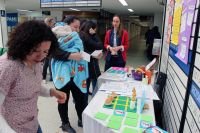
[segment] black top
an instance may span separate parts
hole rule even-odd
[[[84,47],[84,50],[85,52],[90,54],[96,50],[101,50],[103,49],[103,45],[99,38],[98,38],[96,34],[92,35],[84,33],[85,32],[80,32],[80,38],[82,39]],[[98,59],[91,57],[90,60],[89,64],[88,62],[89,72],[89,77],[93,79],[97,79],[100,74],[101,76],[101,72],[100,71]]]

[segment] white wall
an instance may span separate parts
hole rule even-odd
[[[162,35],[162,31],[163,17],[163,13],[161,12],[162,13],[158,12],[160,13],[155,13],[154,16],[154,26],[158,26],[159,27],[159,31]]]

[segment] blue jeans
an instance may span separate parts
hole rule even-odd
[[[39,124],[38,128],[37,133],[42,133],[42,130]]]

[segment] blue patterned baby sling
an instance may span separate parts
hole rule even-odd
[[[73,60],[65,61],[61,61],[53,59],[52,59],[51,63],[52,75],[54,84],[57,89],[61,89],[62,88],[69,82],[71,77],[73,77],[73,80],[76,85],[83,93],[87,93],[87,88],[86,90],[87,85],[86,84],[86,80],[88,77],[88,63],[84,60],[77,61]],[[58,40],[60,48],[65,51],[69,52],[74,53],[78,52],[83,51],[83,44],[77,32],[72,32],[71,34],[63,37],[60,37]]]

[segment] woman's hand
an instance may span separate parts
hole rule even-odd
[[[117,52],[123,48],[123,46],[116,46],[118,47],[114,47],[114,51]]]
[[[62,104],[63,102],[64,104],[67,98],[66,94],[63,92],[59,91],[55,89],[50,89],[50,96],[53,96],[57,98],[58,103],[61,103]]]
[[[75,53],[71,53],[69,56],[69,59],[76,60],[76,61],[80,61],[82,58],[81,53],[77,53],[79,52]]]

